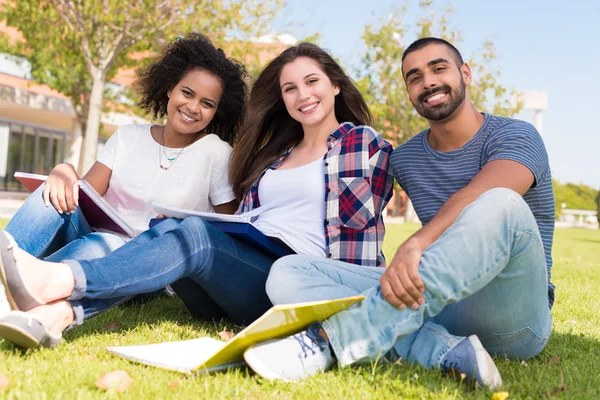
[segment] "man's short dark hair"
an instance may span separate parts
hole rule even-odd
[[[421,38],[412,43],[412,44],[406,48],[402,56],[402,63],[407,55],[411,53],[422,49],[429,45],[433,44],[437,44],[444,45],[451,49],[458,67],[460,68],[464,63],[463,59],[460,53],[457,48],[447,41],[443,39],[434,37],[424,37],[426,38]]]

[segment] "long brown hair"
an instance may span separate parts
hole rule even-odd
[[[351,122],[357,125],[373,125],[372,116],[363,98],[352,79],[348,77],[341,67],[329,54],[319,47],[310,43],[302,43],[285,50],[268,64],[257,79],[252,88],[244,121],[230,160],[229,173],[230,182],[237,197],[242,198],[247,191],[265,169],[276,161],[284,152],[303,140],[303,130],[301,124],[290,116],[286,109],[282,96],[279,80],[281,71],[285,65],[300,57],[308,57],[318,63],[321,69],[328,77],[333,84],[340,88],[340,94],[336,96],[334,110],[336,119],[341,122]]]

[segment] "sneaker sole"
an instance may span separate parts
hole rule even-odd
[[[0,323],[0,335],[4,340],[9,342],[17,346],[24,348],[35,348],[40,346],[40,342],[35,337],[30,334],[25,330],[12,324],[6,324]]]
[[[290,382],[290,380],[272,372],[272,370],[268,368],[262,363],[253,350],[254,346],[252,346],[246,350],[243,355],[244,359],[250,368],[257,374],[268,381],[279,380],[286,382]],[[264,342],[260,344],[267,343]]]
[[[494,362],[487,351],[485,349],[476,335],[468,336],[468,339],[475,351],[475,356],[476,356],[478,372],[485,386],[491,390],[494,390],[502,385],[502,380],[499,372]]]

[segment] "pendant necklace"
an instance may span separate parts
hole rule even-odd
[[[159,165],[161,169],[166,170],[167,170],[172,167],[187,146],[183,147],[176,156],[172,157],[168,157],[164,144],[164,130],[165,126],[163,126],[161,132],[161,140],[159,144]],[[161,152],[162,153],[164,153],[164,155],[167,161],[167,165],[163,165],[162,156]],[[161,151],[162,148],[162,152]]]

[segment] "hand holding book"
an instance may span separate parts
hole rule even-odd
[[[69,213],[73,213],[78,205],[79,197],[79,177],[72,164],[63,163],[56,166],[47,178],[43,196],[46,207],[52,204],[61,215],[64,212]]]
[[[75,184],[73,193],[77,193],[77,205],[81,210],[90,226],[97,229],[104,229],[134,237],[135,233],[134,229],[117,213],[89,183],[84,180],[78,180]],[[16,172],[14,176],[20,182],[32,193],[49,178],[47,176],[20,172]]]

